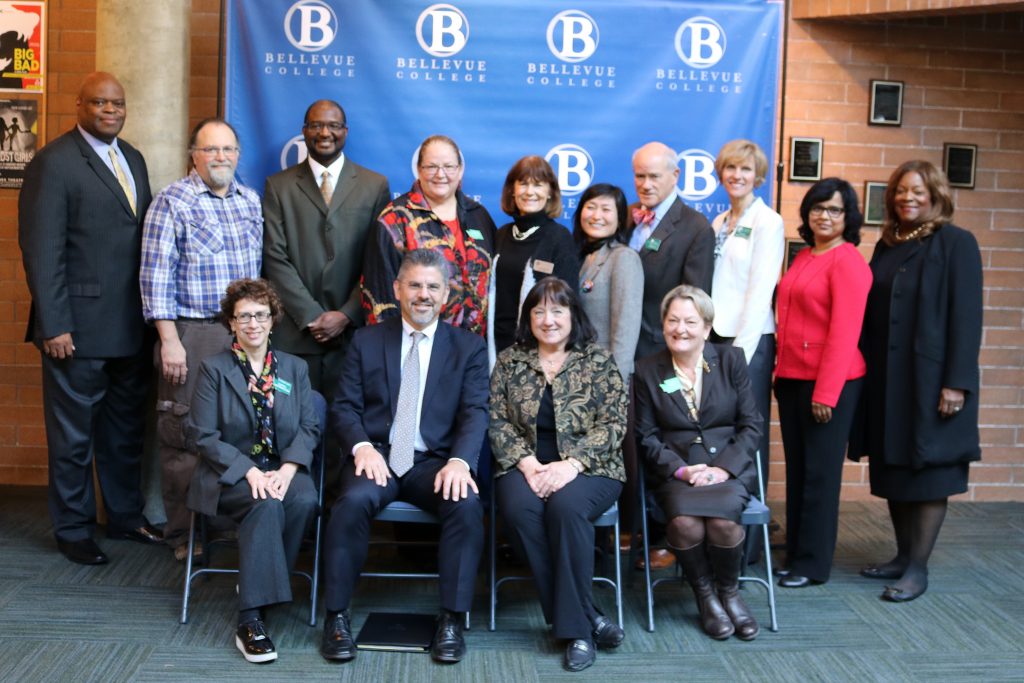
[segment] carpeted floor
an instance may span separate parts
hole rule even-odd
[[[1022,681],[1024,670],[1024,504],[962,503],[952,505],[932,563],[930,591],[915,602],[896,606],[877,599],[883,583],[857,576],[860,565],[889,558],[893,549],[883,503],[844,503],[834,572],[830,583],[798,590],[777,590],[781,631],[772,634],[765,627],[756,642],[714,642],[700,633],[690,590],[674,585],[658,587],[656,608],[657,631],[645,631],[642,574],[636,572],[625,592],[626,641],[617,651],[600,653],[596,665],[582,674],[569,674],[560,667],[562,647],[548,639],[531,585],[522,582],[502,589],[497,632],[486,631],[486,588],[482,571],[467,658],[455,667],[434,665],[427,655],[363,652],[350,664],[327,664],[318,654],[319,630],[305,625],[309,588],[297,579],[295,604],[271,609],[266,623],[281,655],[270,665],[249,665],[233,647],[234,579],[217,577],[197,582],[188,625],[178,624],[183,570],[167,549],[99,539],[112,561],[101,568],[70,564],[54,550],[43,489],[0,486],[0,681],[322,681],[396,682],[401,681],[624,681],[802,681]],[[364,580],[352,609],[357,631],[369,611],[434,611],[437,588],[430,581]],[[744,593],[764,626],[768,621],[763,591],[750,587]],[[598,599],[611,613],[611,591],[596,587]]]

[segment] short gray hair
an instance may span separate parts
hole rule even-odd
[[[403,256],[399,270],[396,278],[400,280],[404,273],[410,268],[418,266],[435,268],[439,271],[446,282],[450,277],[450,272],[449,263],[441,253],[437,251],[429,249],[417,249],[406,251]]]
[[[713,324],[714,316],[714,307],[711,297],[700,288],[686,284],[677,286],[668,292],[662,300],[660,310],[663,324],[670,307],[674,301],[687,299],[691,301],[704,321],[709,326]]]

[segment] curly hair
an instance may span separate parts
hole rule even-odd
[[[227,286],[226,291],[220,302],[220,321],[229,331],[231,328],[230,323],[234,317],[237,304],[244,299],[267,305],[270,309],[272,319],[275,324],[280,320],[283,314],[283,307],[278,294],[274,288],[266,279],[239,279],[232,282]]]

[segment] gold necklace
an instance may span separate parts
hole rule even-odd
[[[894,239],[898,242],[906,242],[916,238],[927,228],[927,224],[922,224],[905,235],[902,235],[899,228],[896,229],[893,234]]]

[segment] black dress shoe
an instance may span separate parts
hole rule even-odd
[[[577,639],[570,642],[567,647],[564,658],[564,668],[569,671],[576,672],[582,671],[590,667],[596,660],[596,650],[593,643],[586,639]]]
[[[88,538],[77,541],[67,541],[57,538],[56,541],[59,551],[69,560],[76,563],[87,565],[96,565],[108,563],[108,558],[92,538]]]
[[[111,540],[129,540],[146,544],[159,544],[163,542],[163,537],[160,531],[148,524],[132,529],[126,529],[110,525],[107,528],[107,538]]]
[[[324,627],[320,649],[320,654],[326,659],[332,661],[349,661],[355,658],[357,651],[352,635],[349,614],[347,609],[336,613],[328,613],[325,618]]]
[[[253,663],[267,663],[277,659],[277,652],[272,642],[266,632],[264,624],[261,620],[258,619],[239,625],[236,631],[235,640],[236,647],[243,655],[246,660]]]
[[[457,663],[466,655],[466,647],[462,631],[462,615],[443,609],[437,619],[437,626],[431,646],[431,655],[434,661],[442,663]]]
[[[608,649],[617,647],[624,641],[624,632],[621,627],[605,615],[599,615],[595,621],[592,633],[593,640],[598,648]]]
[[[778,582],[779,586],[787,588],[801,588],[813,585],[819,585],[824,582],[819,581],[803,576],[790,573],[781,578]]]
[[[901,578],[904,572],[900,570],[889,567],[882,567],[874,565],[870,565],[860,570],[860,575],[866,578],[879,579],[897,579]]]
[[[927,583],[916,591],[906,591],[890,586],[886,586],[880,597],[886,601],[899,603],[912,601],[923,594],[927,588]]]

